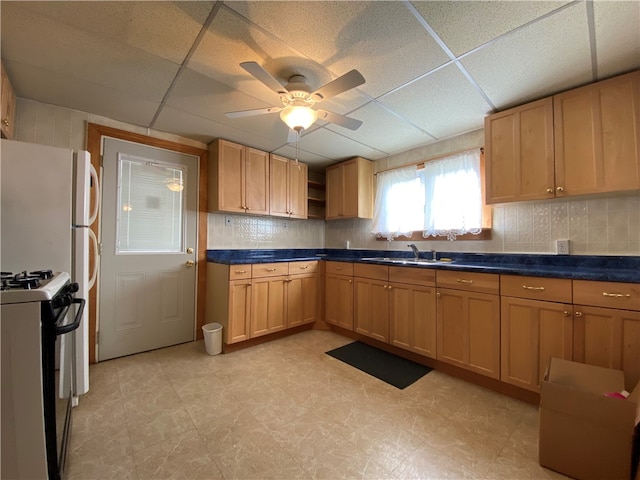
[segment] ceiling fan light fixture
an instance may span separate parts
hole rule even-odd
[[[280,116],[283,122],[288,125],[292,129],[298,131],[301,129],[306,129],[312,125],[317,119],[317,115],[316,111],[306,106],[293,105],[289,105],[280,112]]]

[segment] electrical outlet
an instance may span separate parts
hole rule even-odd
[[[570,247],[569,240],[556,240],[556,244],[557,252],[558,255],[569,255],[569,249]]]
[[[232,226],[233,224],[233,217],[229,216],[225,216],[225,226]]]
[[[283,223],[283,229],[287,229],[288,227],[288,223],[289,222],[285,221]]]

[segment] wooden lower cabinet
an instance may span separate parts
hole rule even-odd
[[[325,288],[325,321],[343,328],[353,331],[354,327],[354,298],[353,277],[348,275],[340,275],[329,273],[327,269]]]
[[[496,379],[500,379],[500,295],[482,292],[485,291],[498,290],[498,276],[490,274],[473,274],[437,271],[437,359]],[[440,288],[440,284],[449,285],[459,284],[467,289]],[[470,289],[477,289],[482,291],[474,291]]]
[[[250,339],[251,295],[251,279],[245,280],[237,280],[229,282],[228,300],[228,319],[226,335],[226,343],[236,343]]]
[[[251,338],[254,338],[286,329],[286,323],[285,310],[287,303],[287,276],[280,276],[278,277],[254,278],[252,281],[252,287],[250,333]]]
[[[398,283],[390,283],[389,297],[390,301],[389,309],[390,343],[395,346],[432,358],[436,358],[436,291],[435,286],[427,286]]]
[[[573,355],[575,361],[624,371],[625,381],[625,387],[630,391],[634,388],[640,379],[640,311],[635,311],[580,305],[574,305],[575,317]]]
[[[291,275],[287,283],[287,307],[286,312],[287,328],[312,323],[316,320],[319,289],[317,272],[308,274]]]
[[[354,289],[355,309],[354,313],[355,331],[359,333],[375,339],[385,343],[389,343],[389,286],[387,280],[380,280],[356,277],[354,280]]]
[[[539,386],[551,357],[572,360],[573,338],[573,324],[572,305],[520,298],[502,297],[501,302],[501,380],[532,391],[539,392]]]

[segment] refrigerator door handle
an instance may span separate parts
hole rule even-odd
[[[100,191],[99,178],[96,170],[94,166],[90,163],[90,175],[93,182],[95,194],[94,210],[90,215],[88,222],[89,226],[93,224],[97,218],[99,212],[100,202]]]
[[[94,267],[88,282],[88,290],[90,290],[94,285],[96,281],[99,266],[99,262],[98,243],[97,238],[94,232],[89,228],[87,228],[88,233],[93,245],[94,258],[93,267]]]

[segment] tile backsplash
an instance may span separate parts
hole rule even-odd
[[[325,224],[324,220],[298,220],[282,218],[224,214],[220,213],[210,213],[208,219],[208,249],[265,249],[288,248],[324,248]]]

